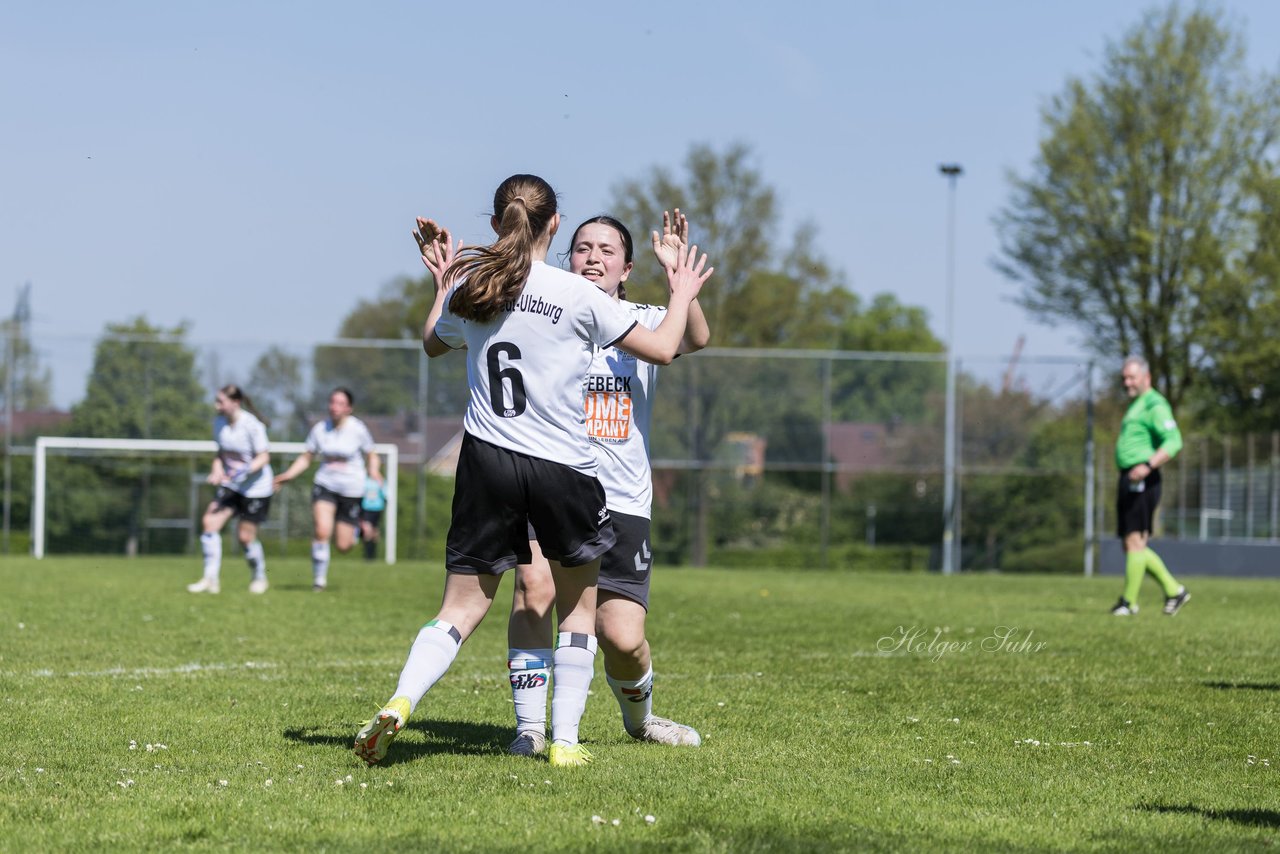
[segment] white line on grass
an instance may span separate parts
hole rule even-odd
[[[195,662],[169,667],[116,667],[99,670],[56,671],[52,669],[44,668],[23,673],[15,671],[0,671],[0,677],[7,678],[31,677],[45,679],[144,678],[159,678],[209,673],[220,673],[240,671],[286,670],[304,663],[282,663],[266,661],[248,661],[240,663],[205,663]],[[393,674],[403,663],[403,658],[377,660],[337,660],[326,662],[305,662],[307,670],[325,669],[334,670],[367,670],[383,669]],[[752,671],[736,673],[659,673],[664,682],[688,679],[711,680],[758,679],[764,674]],[[467,671],[454,669],[449,672],[453,679],[484,681],[492,678],[494,671],[488,670]],[[848,655],[875,657],[899,657],[906,654],[897,652],[866,652],[856,651]]]

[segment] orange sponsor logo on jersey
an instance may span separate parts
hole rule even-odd
[[[585,394],[585,411],[587,432],[591,440],[608,443],[623,443],[629,438],[632,413],[632,401],[629,393],[596,391]]]

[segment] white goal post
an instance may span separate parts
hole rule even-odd
[[[46,458],[49,451],[95,450],[100,451],[125,451],[135,453],[205,453],[210,460],[217,451],[216,443],[211,440],[160,440],[41,436],[36,438],[33,457],[32,553],[35,558],[43,558],[45,550],[46,480]],[[386,459],[385,559],[387,564],[396,563],[398,495],[398,445],[381,443],[374,446],[374,450]],[[300,442],[272,442],[270,448],[272,453],[299,455],[307,450],[305,444]]]

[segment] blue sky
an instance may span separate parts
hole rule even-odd
[[[963,356],[1006,356],[1024,334],[1026,357],[1080,353],[1074,332],[1036,325],[1008,300],[1016,291],[989,264],[999,248],[991,218],[1009,198],[1008,171],[1027,174],[1041,134],[1040,109],[1069,79],[1099,71],[1103,49],[1159,4],[1119,0],[951,2],[705,2],[486,4],[278,2],[124,2],[10,3],[0,9],[0,312],[9,313],[19,286],[31,281],[35,342],[55,372],[56,396],[62,404],[79,397],[85,380],[67,342],[140,314],[161,325],[190,321],[192,340],[259,353],[270,342],[301,344],[333,336],[343,315],[396,276],[422,272],[409,231],[415,214],[437,214],[471,242],[487,239],[487,206],[498,182],[512,172],[534,171],[552,182],[570,223],[603,211],[613,186],[659,165],[678,170],[692,144],[748,143],[765,181],[777,189],[788,231],[804,219],[818,225],[817,246],[864,296],[886,291],[927,310],[938,334],[945,332],[947,186],[937,164],[961,162],[956,211],[956,348]],[[1274,35],[1280,32],[1280,2],[1238,0],[1217,6],[1246,34],[1250,64],[1259,71],[1280,69]]]

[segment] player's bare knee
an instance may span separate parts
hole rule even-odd
[[[631,625],[618,625],[603,621],[597,621],[597,636],[602,648],[606,650],[610,658],[640,661],[646,642],[643,625],[638,627]]]
[[[521,572],[516,575],[514,591],[513,595],[521,608],[525,610],[530,610],[540,615],[544,615],[550,611],[555,599],[555,588],[553,580],[549,574],[528,574]]]

